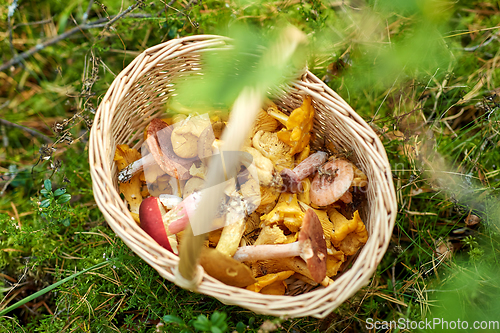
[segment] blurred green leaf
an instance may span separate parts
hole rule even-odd
[[[487,262],[482,261],[473,266],[465,264],[461,264],[449,271],[447,281],[432,294],[432,302],[437,305],[432,311],[430,315],[431,319],[436,318],[446,321],[468,321],[471,326],[474,321],[490,321],[498,317],[498,311],[500,308],[500,281],[498,278],[499,270],[498,266],[492,266]],[[437,325],[436,332],[447,331]]]
[[[48,191],[52,191],[52,184],[50,180],[48,179],[47,178],[44,182],[44,188]]]
[[[199,315],[193,323],[193,327],[198,330],[205,331],[210,331],[211,325],[212,327],[211,323],[207,317],[203,315]]]
[[[56,197],[61,195],[65,193],[66,193],[66,188],[58,188],[60,189],[56,189],[53,194]]]
[[[41,208],[45,208],[49,207],[50,203],[51,203],[51,199],[46,199],[42,201],[41,200],[40,206]]]
[[[215,333],[223,333],[224,331],[218,327],[217,326],[213,326],[210,328],[210,332]]]
[[[62,195],[56,199],[56,201],[58,204],[62,204],[67,202],[71,199],[71,195],[69,194],[64,194]]]
[[[247,327],[243,322],[239,321],[236,326],[236,331],[239,333],[243,333],[246,329]]]
[[[172,315],[165,315],[164,317],[163,315],[163,320],[167,323],[175,323],[181,325],[185,325],[184,321],[180,318],[178,316]]]
[[[289,63],[274,62],[274,56],[266,52],[281,41],[283,29],[277,29],[273,34],[265,35],[255,29],[234,24],[231,28],[230,36],[233,40],[226,42],[233,47],[219,49],[209,52],[204,52],[202,61],[203,75],[184,77],[177,84],[179,85],[178,94],[169,105],[169,108],[179,112],[206,112],[208,108],[228,110],[245,86],[267,88],[276,86],[297,75],[304,64],[304,52],[297,52]],[[196,100],[192,96],[197,96]]]
[[[67,22],[72,12],[82,1],[78,0],[79,1],[75,1],[66,3],[66,7],[63,12],[59,15],[59,18],[58,23],[59,21],[58,33],[60,34],[64,32],[66,28]]]

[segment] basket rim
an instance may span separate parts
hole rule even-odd
[[[384,166],[379,175],[380,180],[385,179],[385,189],[387,197],[383,201],[383,207],[387,213],[386,217],[374,217],[377,227],[372,229],[376,236],[379,231],[386,237],[381,238],[371,236],[358,254],[364,253],[363,258],[369,257],[368,268],[362,265],[367,263],[356,259],[352,266],[330,285],[324,289],[320,288],[300,295],[290,296],[275,296],[259,294],[245,289],[228,286],[204,273],[203,280],[196,291],[215,297],[224,302],[231,303],[229,292],[233,292],[253,298],[258,298],[264,302],[272,302],[301,303],[306,306],[313,305],[335,288],[345,288],[354,278],[355,282],[351,287],[352,293],[343,296],[341,301],[331,300],[309,312],[290,311],[290,316],[311,315],[317,317],[323,317],[369,282],[388,246],[397,213],[396,198],[392,175],[386,152],[380,140],[371,127],[334,91],[307,69],[299,79],[290,82],[290,86],[299,87],[300,91],[320,100],[344,118],[361,128],[360,133],[353,133],[355,140],[368,142],[374,150],[370,157],[376,156],[379,160],[374,162]],[[110,128],[116,108],[122,98],[131,88],[137,77],[147,69],[152,68],[162,61],[167,61],[175,57],[195,51],[202,51],[205,47],[225,45],[229,38],[215,35],[196,35],[171,40],[148,48],[139,55],[116,77],[103,98],[97,110],[89,141],[89,158],[93,189],[96,202],[109,225],[125,244],[150,265],[163,277],[175,283],[173,274],[166,274],[158,261],[171,267],[177,267],[179,258],[155,244],[149,244],[154,251],[153,255],[141,252],[136,244],[137,240],[122,226],[115,220],[119,218],[135,224],[124,202],[109,197],[109,191],[116,191],[113,182],[112,161],[100,163],[100,157],[105,151],[106,142],[112,141]],[[268,314],[283,314],[274,310],[272,304],[264,311]],[[256,312],[263,312],[254,306],[248,308]],[[220,291],[220,286],[225,286],[226,294]],[[325,95],[334,97],[329,99]],[[159,257],[164,254],[166,258]]]

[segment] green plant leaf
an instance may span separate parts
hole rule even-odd
[[[205,331],[210,331],[212,325],[208,318],[207,317],[203,315],[199,315],[195,321],[193,323],[193,327],[198,330]]]
[[[44,182],[44,188],[48,191],[52,191],[52,185],[50,179],[46,179]]]
[[[56,190],[55,190],[53,194],[53,195],[57,197],[58,196],[62,195],[62,194],[66,193],[66,188],[60,188]]]
[[[236,325],[236,331],[239,333],[243,333],[246,329],[247,327],[243,322],[239,321]]]
[[[57,197],[56,201],[58,204],[62,204],[67,202],[71,199],[71,195],[69,194],[65,194],[61,195],[58,199]]]
[[[220,328],[216,326],[212,326],[210,330],[211,333],[223,333],[223,332]]]
[[[61,220],[61,222],[64,226],[69,227],[71,223],[71,220],[69,218],[65,218]]]
[[[46,208],[50,205],[51,201],[51,199],[47,199],[43,200],[40,204],[41,209],[42,208]]]
[[[50,195],[51,191],[48,190],[44,188],[44,190],[43,188],[40,192],[44,197],[48,198]]]
[[[223,313],[216,311],[211,315],[211,322],[216,326],[220,328],[224,323],[225,320],[227,316],[226,313],[222,312]]]
[[[163,315],[163,320],[167,323],[175,323],[181,325],[185,325],[184,321],[180,318],[178,316],[172,315],[165,315],[164,317]]]

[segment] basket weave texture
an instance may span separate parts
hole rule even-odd
[[[367,204],[362,209],[362,218],[367,227],[369,238],[350,268],[340,275],[326,288],[320,287],[310,292],[294,296],[282,296],[266,295],[226,285],[204,273],[196,292],[212,296],[227,304],[234,304],[262,314],[291,317],[313,316],[319,318],[324,317],[369,282],[387,248],[392,232],[397,211],[391,170],[384,147],[371,127],[339,96],[309,71],[305,71],[301,78],[277,88],[272,98],[275,103],[289,112],[300,106],[304,95],[311,95],[316,112],[314,129],[317,139],[312,148],[320,148],[325,139],[332,142],[338,150],[352,152],[349,157],[368,176]],[[136,224],[129,212],[126,204],[120,197],[117,181],[117,169],[113,159],[117,144],[127,144],[139,149],[143,142],[143,132],[151,119],[162,115],[169,96],[175,89],[174,80],[182,75],[202,72],[200,59],[203,53],[230,47],[228,38],[211,35],[197,35],[173,40],[151,47],[135,58],[115,79],[102,100],[96,114],[90,137],[89,156],[94,196],[97,204],[111,228],[132,250],[168,280],[176,283],[174,268],[178,266],[179,258],[159,245]]]

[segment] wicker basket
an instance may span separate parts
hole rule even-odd
[[[307,70],[299,80],[292,81],[285,87],[280,87],[278,96],[271,97],[277,104],[289,111],[301,105],[303,94],[312,96],[316,114],[314,130],[320,135],[315,136],[331,141],[339,149],[353,152],[349,158],[365,172],[369,180],[367,195],[367,205],[363,208],[362,219],[366,222],[369,238],[350,268],[338,277],[326,288],[320,287],[307,293],[295,296],[278,296],[266,295],[226,285],[204,273],[195,291],[212,296],[227,304],[234,304],[262,314],[291,317],[312,316],[320,318],[324,317],[366,284],[375,271],[389,243],[397,211],[391,171],[384,148],[377,136],[361,117],[338,95]],[[101,102],[96,114],[90,138],[89,156],[94,196],[99,207],[111,228],[132,250],[168,280],[178,284],[174,270],[178,265],[179,258],[154,242],[134,221],[119,194],[117,180],[117,169],[113,160],[116,144],[128,144],[136,148],[141,148],[144,129],[153,117],[159,117],[164,110],[165,103],[173,89],[172,82],[176,77],[194,71],[200,72],[200,57],[203,52],[228,47],[228,39],[219,36],[199,35],[169,41],[148,49],[138,56],[117,76]]]

